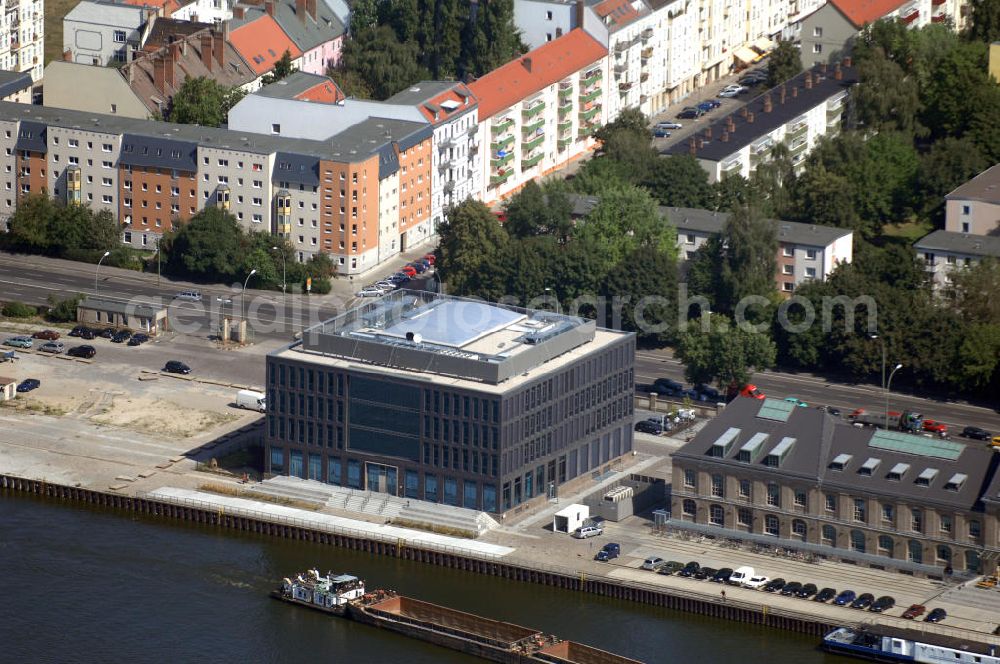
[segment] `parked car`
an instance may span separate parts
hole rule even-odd
[[[122,343],[128,341],[132,336],[130,331],[126,330],[119,330],[112,336],[111,341],[114,343]]]
[[[79,337],[83,330],[87,330],[86,326],[78,325],[74,327],[68,334],[68,336],[75,337]]]
[[[685,567],[684,563],[677,561],[668,561],[657,570],[658,574],[671,575],[681,570]]]
[[[930,612],[924,620],[925,622],[934,623],[938,623],[942,621],[947,618],[947,612],[942,608],[935,608]]]
[[[703,112],[703,113],[707,113],[711,111],[715,108],[710,101],[705,101],[697,104],[697,108]]]
[[[176,294],[174,299],[196,302],[200,302],[202,299],[202,295],[200,291],[194,290],[186,290]]]
[[[778,577],[770,580],[764,585],[762,589],[766,592],[777,592],[783,589],[787,582],[782,578]]]
[[[684,388],[682,384],[673,380],[665,378],[659,378],[654,381],[652,391],[662,395],[673,396],[679,396],[684,392]]]
[[[967,438],[988,441],[991,437],[991,433],[988,431],[979,427],[971,426],[966,426],[960,435]]]
[[[432,266],[436,264],[436,255],[433,253],[427,253],[429,254],[425,254],[423,258],[431,264]]]
[[[870,593],[864,593],[859,596],[850,604],[850,608],[863,610],[869,608],[875,600],[874,596]]]
[[[24,348],[31,348],[33,345],[33,341],[31,337],[23,336],[16,336],[6,339],[3,343],[5,345]]]
[[[697,395],[697,400],[712,403],[718,403],[724,400],[718,389],[702,384],[694,386],[694,391]]]
[[[164,372],[182,374],[186,375],[191,373],[191,368],[183,362],[173,360],[167,361],[164,367]]]
[[[16,391],[22,393],[29,392],[40,387],[40,382],[38,379],[28,378],[23,381],[17,386]]]
[[[807,583],[800,588],[796,593],[796,597],[803,599],[806,599],[815,595],[819,591],[816,585],[812,583]]]
[[[658,556],[649,556],[643,561],[641,568],[645,570],[655,571],[659,569],[659,568],[667,562],[664,559]]]
[[[732,568],[724,567],[717,570],[711,579],[712,582],[721,583],[726,583],[732,575],[734,570]]]
[[[793,581],[788,583],[781,589],[780,594],[786,596],[794,596],[801,589],[803,584],[797,581]]]
[[[149,336],[144,333],[134,333],[128,341],[128,346],[137,346],[149,341]]]
[[[407,264],[414,269],[418,274],[422,274],[427,270],[427,266],[421,263],[417,262],[412,262]]]
[[[368,297],[381,297],[385,294],[382,289],[371,287],[366,287],[354,294],[357,297],[363,298]]]
[[[681,123],[668,121],[661,121],[657,122],[654,128],[659,128],[669,130],[673,130],[680,129],[684,126]]]
[[[913,604],[903,612],[902,617],[905,619],[914,619],[922,615],[926,612],[926,607],[923,605],[917,604]]]
[[[415,277],[417,273],[416,269],[410,265],[405,265],[399,270],[411,278]]]
[[[769,577],[762,575],[755,575],[743,582],[743,586],[750,589],[763,589],[770,581]]]
[[[815,601],[825,603],[829,601],[834,598],[838,594],[834,588],[826,587],[819,591],[813,599]]]
[[[922,429],[928,432],[940,434],[946,434],[948,429],[946,424],[936,420],[930,419],[925,419],[922,424]]]
[[[39,347],[38,351],[42,352],[54,354],[59,354],[64,352],[65,348],[63,342],[53,341],[49,341]]]
[[[755,86],[763,84],[767,82],[767,76],[762,74],[758,76],[755,72],[741,77],[738,81],[741,85],[750,87],[751,86]]]
[[[851,604],[857,597],[856,591],[851,590],[844,590],[837,595],[833,602],[835,605],[844,606]]]
[[[82,339],[87,340],[93,340],[96,336],[95,331],[90,328],[84,327],[80,332],[78,336]]]
[[[727,86],[720,91],[718,96],[722,98],[731,98],[748,92],[748,89],[742,85],[736,84],[732,84]]]
[[[112,339],[116,331],[112,328],[105,328],[97,332],[97,336],[108,339]]]
[[[606,562],[619,557],[621,550],[620,544],[616,543],[606,543],[596,555],[594,560]]]
[[[696,119],[702,116],[706,112],[699,108],[690,106],[685,108],[675,116],[679,119]]]
[[[32,334],[33,339],[40,339],[52,341],[60,339],[60,334],[52,330],[45,329],[47,330],[37,331]]]
[[[596,526],[581,526],[572,533],[573,538],[582,539],[598,536],[603,534],[603,528]]]
[[[729,585],[745,585],[745,582],[754,576],[755,572],[753,567],[745,566],[741,566],[734,570],[726,581]]]
[[[96,353],[96,349],[90,345],[79,345],[71,348],[66,352],[70,356],[89,359],[94,357]]]
[[[659,435],[663,433],[663,428],[661,424],[648,420],[642,420],[644,421],[637,422],[634,428],[635,431],[656,435]]]
[[[792,403],[799,407],[808,407],[808,404],[797,397],[793,396],[789,396],[784,399],[785,403],[786,402]]]
[[[894,607],[895,605],[895,599],[890,596],[881,596],[870,606],[870,612],[881,613]]]
[[[662,128],[656,127],[653,130],[653,136],[656,138],[666,138],[671,136],[671,131]]]
[[[715,568],[709,567],[701,567],[694,575],[695,580],[702,580],[714,578],[715,574],[719,571]]]
[[[677,574],[682,577],[693,577],[700,569],[700,563],[692,561],[685,564],[683,568]]]

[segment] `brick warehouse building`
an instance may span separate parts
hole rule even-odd
[[[267,355],[267,471],[323,481],[333,484],[499,513],[506,511],[631,452],[635,335],[597,328],[593,321],[547,312],[514,308],[422,292],[398,291],[307,330],[300,341]]]

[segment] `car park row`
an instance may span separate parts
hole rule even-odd
[[[433,268],[436,259],[434,254],[426,254],[426,255],[404,266],[397,272],[384,279],[366,286],[360,291],[356,293],[356,297],[380,297],[386,294],[404,286],[411,280]]]

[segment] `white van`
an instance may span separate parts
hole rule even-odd
[[[175,299],[177,299],[195,302],[199,302],[203,299],[200,291],[194,290],[186,290],[188,291],[183,291],[175,295]]]
[[[237,393],[236,404],[238,407],[262,412],[266,412],[266,395],[259,392],[248,390],[242,390]]]
[[[738,568],[732,573],[727,581],[731,585],[743,585],[756,574],[753,567],[743,566]]]

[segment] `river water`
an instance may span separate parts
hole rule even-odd
[[[160,522],[0,492],[0,662],[257,662],[472,663],[480,660],[386,632],[272,600],[267,594],[284,576],[311,567],[356,573],[367,580],[369,587],[383,587],[454,608],[520,624],[653,663],[827,664],[852,662],[817,651],[815,638],[580,594],[320,546]]]

